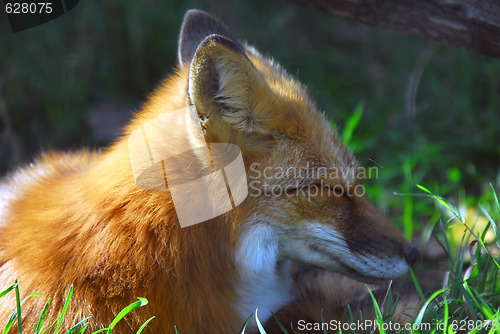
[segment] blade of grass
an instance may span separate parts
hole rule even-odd
[[[16,308],[10,317],[5,328],[3,332],[5,334],[9,332],[13,325],[20,311],[20,308],[28,298],[33,297],[31,296],[41,295],[41,293],[34,293],[29,295],[21,301],[19,303],[19,295],[17,292],[16,295]],[[20,304],[18,308],[17,304]],[[18,288],[16,286],[14,289]]]
[[[240,332],[240,334],[244,334],[247,327],[253,317],[253,312],[247,319]]]
[[[139,329],[136,333],[137,334],[141,334],[142,332],[146,327],[149,322],[155,318],[155,316],[153,316],[149,318]]]
[[[87,324],[83,324],[91,317],[87,317],[80,321],[75,325],[68,330],[65,334],[71,334],[75,332],[80,327]]]
[[[366,287],[372,299],[375,312],[376,316],[376,320],[379,326],[379,332],[380,334],[384,334],[386,333],[383,327],[383,323],[384,323],[383,317],[377,301],[373,294],[367,285]]]
[[[420,284],[419,284],[415,274],[412,268],[410,267],[409,271],[412,279],[419,295],[422,300],[425,301],[426,299],[421,288]]]
[[[494,263],[498,270],[500,270],[500,265],[496,260],[491,254],[489,250],[485,245],[483,241],[481,238],[477,238],[479,242],[484,250],[488,255],[490,259]]]
[[[260,321],[258,317],[258,307],[255,312],[255,318],[257,325],[260,334],[267,334]]]
[[[500,242],[500,237],[497,226],[493,219],[487,210],[481,205],[479,205],[480,208],[483,213],[487,218],[491,224],[492,229],[493,229],[498,242]],[[496,197],[496,194],[495,195]]]
[[[278,326],[281,330],[283,334],[289,334],[288,330],[286,328],[283,324],[277,317],[274,313],[272,313],[273,317],[278,325]]]
[[[16,282],[12,285],[7,288],[7,289],[0,293],[0,298],[1,298],[11,291],[16,288],[17,284],[18,286],[17,279]]]
[[[404,197],[403,218],[403,226],[404,234],[407,240],[411,242],[413,234],[413,200],[412,196],[407,195]],[[404,182],[405,192],[409,193],[411,188],[414,183],[413,182],[412,172],[414,165],[412,161],[410,161],[414,159],[406,159],[403,166],[405,183]]]
[[[22,334],[22,325],[21,306],[20,295],[19,290],[19,286],[17,280],[16,281],[16,285],[15,289],[16,297],[16,307],[17,311],[18,327],[18,334]]]
[[[48,311],[48,309],[50,305],[50,298],[49,298],[43,310],[38,323],[35,327],[35,334],[39,334],[41,330],[42,326]]]
[[[321,312],[321,320],[322,328],[324,323],[325,323],[324,318],[324,310],[322,307]],[[323,332],[324,334],[328,334],[325,327],[324,329],[323,327]]]
[[[292,323],[291,321],[290,326],[293,332],[293,334],[300,334],[300,333],[294,330],[293,325],[293,321]]]
[[[467,283],[468,282],[464,281],[463,285],[459,287],[460,290],[464,301],[465,303],[465,310],[469,316],[469,317],[474,319],[474,321],[477,321],[477,315],[474,309],[473,302],[474,298],[475,299],[473,295],[468,293],[465,287]]]
[[[442,294],[448,290],[446,289],[440,289],[432,294],[430,298],[427,300],[417,316],[414,323],[418,325],[416,326],[420,326],[421,323],[425,314],[426,309],[427,309],[430,304],[435,298],[441,294]]]
[[[52,324],[41,333],[44,334],[48,332],[57,322],[57,318],[53,323],[52,321]]]
[[[388,305],[387,304],[388,314],[393,314],[396,307],[397,301],[394,303],[392,294],[392,289],[388,289],[386,296],[387,297],[387,301]],[[392,285],[392,281],[391,279],[391,283]],[[394,304],[393,306],[393,302]]]
[[[441,241],[437,234],[433,230],[433,235],[435,239],[442,248],[444,251],[450,264],[449,267],[454,267],[454,258],[451,251],[452,249],[448,239],[446,236],[446,230],[443,222],[440,218],[436,226],[439,228],[440,233],[445,237]]]
[[[84,325],[76,334],[83,334],[89,325],[88,323]]]
[[[341,137],[344,143],[345,143],[348,147],[351,142],[353,134],[360,121],[362,117],[364,107],[364,103],[359,103],[356,107],[353,113],[348,119],[342,132]]]
[[[3,334],[5,334],[9,332],[13,325],[17,315],[17,308],[16,308],[10,317],[3,332]],[[17,286],[17,279],[16,282],[14,285],[14,290]]]
[[[71,297],[73,293],[73,285],[71,285],[62,311],[60,315],[59,320],[56,327],[54,334],[57,334],[61,325],[70,303]]]
[[[117,315],[108,328],[108,334],[110,334],[112,330],[120,320],[133,310],[137,308],[141,307],[147,304],[148,304],[148,300],[146,298],[138,297],[138,301],[135,302],[131,304],[126,307]]]
[[[447,334],[448,328],[449,313],[448,302],[445,294],[444,297],[444,313],[443,317],[444,321],[443,334]]]
[[[469,284],[465,284],[465,287],[467,291],[471,296],[475,296],[474,301],[476,303],[477,307],[479,307],[483,313],[489,320],[493,320],[495,319],[494,312],[490,307],[486,301],[482,298],[480,294],[470,288]]]
[[[499,215],[500,215],[500,202],[497,195],[494,187],[493,184],[490,183],[490,186],[492,190],[493,194],[497,207]],[[497,236],[498,238],[498,235]]]
[[[462,218],[459,210],[456,211],[452,209],[450,205],[441,197],[436,195],[429,190],[425,187],[421,185],[417,184],[416,186],[420,189],[429,194],[433,197],[444,207],[448,210],[453,213],[453,214],[457,219],[463,223],[463,219]]]
[[[384,313],[385,305],[388,299],[389,293],[391,292],[391,288],[393,283],[393,280],[390,280],[386,293],[382,302],[382,304],[380,308],[381,309],[381,313]],[[389,309],[390,311],[390,308]]]

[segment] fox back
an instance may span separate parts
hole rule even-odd
[[[135,332],[151,315],[157,316],[148,326],[150,333],[174,333],[174,326],[182,333],[235,333],[258,307],[261,321],[291,302],[297,273],[312,270],[332,271],[366,282],[380,282],[403,275],[415,260],[416,252],[391,222],[373,206],[363,193],[356,192],[362,185],[358,163],[312,101],[305,88],[272,60],[262,56],[252,47],[238,40],[230,30],[207,13],[192,9],[185,16],[179,40],[179,65],[171,76],[163,81],[126,128],[122,137],[103,152],[50,153],[42,155],[38,161],[11,174],[0,185],[0,283],[8,285],[18,279],[22,298],[34,292],[44,292],[43,296],[31,296],[23,305],[23,324],[27,329],[37,322],[47,299],[52,298],[45,323],[52,323],[61,312],[70,286],[75,290],[62,327],[66,328],[89,316],[90,330],[105,328],[123,308],[140,297],[148,298],[150,304],[135,311],[118,324],[115,331],[119,333]],[[163,115],[185,108],[194,110],[206,143],[231,143],[241,150],[249,196],[231,210],[205,222],[181,228],[171,190],[145,190],[135,183],[128,141],[134,131]],[[165,131],[156,142],[156,154],[168,156],[170,147],[187,145],[190,140]],[[0,324],[5,323],[15,307],[15,297],[10,294],[0,300]],[[196,196],[198,189],[191,189],[180,195],[182,200]],[[215,199],[223,195],[216,190],[212,194]]]

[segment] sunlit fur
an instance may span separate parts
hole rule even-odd
[[[43,296],[30,297],[23,306],[23,322],[26,329],[36,322],[47,298],[52,298],[46,323],[52,323],[60,312],[70,286],[74,286],[72,303],[63,323],[64,328],[89,316],[90,330],[106,327],[121,309],[139,297],[146,297],[150,303],[127,316],[114,333],[133,333],[151,315],[157,316],[149,325],[149,333],[174,333],[174,324],[181,333],[236,333],[256,306],[263,310],[261,321],[292,300],[293,276],[299,268],[309,265],[343,273],[352,277],[368,281],[392,278],[405,273],[404,252],[409,245],[397,229],[365,197],[311,196],[250,196],[235,209],[210,221],[180,229],[169,191],[150,191],[137,188],[131,170],[126,136],[143,124],[165,113],[186,107],[192,103],[198,111],[207,141],[232,143],[240,146],[248,175],[252,163],[273,167],[336,167],[346,171],[358,165],[336,133],[311,101],[303,86],[270,60],[263,57],[249,46],[243,54],[218,40],[209,38],[199,47],[191,64],[183,64],[158,87],[124,131],[124,135],[108,148],[100,152],[52,153],[43,155],[32,165],[18,170],[6,178],[1,186],[0,229],[0,289],[19,279],[21,299],[34,292],[44,292]],[[13,293],[1,298],[0,328],[14,309]],[[344,177],[322,180],[331,186],[351,187],[362,182],[349,173]],[[305,187],[315,180],[269,178],[259,183],[284,187],[298,181]],[[377,261],[377,270],[372,270],[371,261]],[[175,140],[165,133],[165,141]]]

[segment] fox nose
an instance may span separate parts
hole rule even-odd
[[[419,257],[419,252],[415,247],[411,246],[406,252],[405,254],[405,258],[408,264],[411,266],[414,264],[415,264]]]

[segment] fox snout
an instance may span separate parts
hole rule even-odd
[[[410,244],[388,218],[384,215],[364,196],[350,199],[336,205],[333,217],[297,225],[287,229],[285,239],[282,243],[284,253],[289,257],[307,264],[344,274],[358,280],[371,283],[393,279],[403,275],[418,260],[419,254],[418,250]]]
[[[354,276],[360,275],[362,279],[371,277],[375,278],[390,279],[395,278],[405,273],[418,260],[419,254],[418,250],[409,243],[403,235],[388,218],[377,209],[365,196],[353,199],[353,209],[350,214],[344,216],[342,220],[333,225],[339,229],[348,249],[345,258],[344,265],[351,269],[355,269]]]

